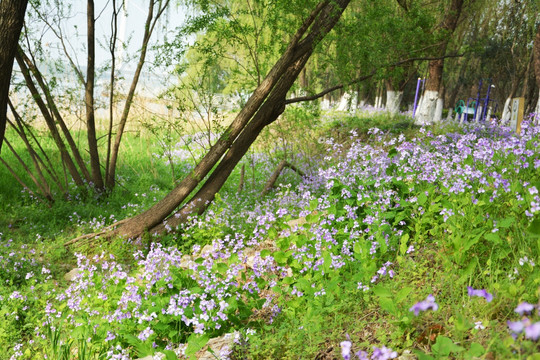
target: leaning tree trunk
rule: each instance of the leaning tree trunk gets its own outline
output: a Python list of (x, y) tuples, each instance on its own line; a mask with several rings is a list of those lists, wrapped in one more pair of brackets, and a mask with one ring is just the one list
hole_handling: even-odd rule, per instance
[(7, 120), (7, 111), (10, 83), (13, 64), (19, 38), (23, 24), (27, 5), (27, 0), (2, 0), (0, 3), (0, 151), (3, 142)]
[(308, 53), (292, 64), (275, 87), (271, 94), (242, 132), (221, 161), (215, 170), (201, 188), (179, 211), (167, 218), (165, 222), (160, 224), (152, 229), (150, 233), (161, 232), (167, 229), (171, 229), (186, 221), (189, 215), (195, 213), (202, 214), (213, 200), (216, 194), (224, 184), (238, 163), (242, 158), (256, 139), (264, 127), (272, 123), (282, 114), (285, 109), (286, 94), (295, 81), (303, 67), (312, 53)]
[(421, 105), (418, 111), (417, 123), (423, 125), (432, 123), (434, 118), (438, 99), (439, 97), (439, 90), (441, 83), (444, 65), (444, 60), (442, 57), (446, 54), (446, 50), (451, 37), (456, 27), (464, 4), (464, 0), (452, 0), (450, 7), (443, 21), (441, 28), (444, 33), (444, 38), (439, 47), (437, 55), (441, 57), (440, 59), (432, 60), (429, 63), (428, 67), (429, 75), (426, 84), (426, 89), (423, 97), (421, 101)]
[[(160, 224), (182, 204), (197, 186), (219, 162), (218, 166), (204, 185), (185, 207), (183, 218), (192, 213), (204, 211), (207, 205), (206, 201), (211, 201), (230, 174), (232, 170), (256, 138), (262, 128), (272, 122), (283, 112), (285, 104), (285, 96), (312, 53), (315, 46), (334, 26), (351, 0), (321, 1), (293, 37), (284, 53), (250, 97), (245, 105), (222, 136), (186, 178), (162, 200), (145, 212), (126, 221), (108, 235), (120, 235), (131, 238), (137, 237)], [(200, 197), (203, 201), (198, 201)]]

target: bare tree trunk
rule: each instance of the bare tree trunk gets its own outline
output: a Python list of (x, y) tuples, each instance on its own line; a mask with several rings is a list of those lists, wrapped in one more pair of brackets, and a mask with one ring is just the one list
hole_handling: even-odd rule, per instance
[(238, 189), (238, 193), (241, 193), (243, 189), (244, 185), (245, 177), (245, 165), (242, 165), (240, 175), (240, 177)]
[(534, 68), (536, 80), (537, 87), (539, 92), (538, 97), (535, 113), (537, 118), (540, 118), (540, 23), (537, 28), (537, 32), (535, 37), (533, 49), (534, 55)]
[(85, 86), (85, 96), (86, 118), (88, 144), (90, 159), (90, 165), (93, 184), (96, 189), (103, 190), (104, 184), (101, 173), (98, 146), (97, 141), (95, 121), (94, 96), (95, 68), (95, 29), (94, 4), (94, 0), (87, 0), (87, 76)]
[(273, 173), (265, 185), (265, 186), (262, 192), (261, 191), (261, 196), (264, 196), (274, 187), (277, 180), (279, 176), (285, 167), (289, 168), (294, 171), (298, 173), (300, 176), (304, 176), (303, 172), (298, 169), (287, 161), (286, 160), (282, 160), (278, 165)]
[(21, 52), (16, 52), (15, 57), (23, 75), (27, 86), (33, 98), (41, 112), (53, 139), (59, 151), (63, 161), (66, 165), (69, 172), (77, 186), (83, 186), (84, 182), (77, 170), (75, 165), (57, 128), (53, 118), (34, 84), (29, 71), (20, 53)]
[(7, 120), (7, 111), (10, 83), (13, 64), (19, 38), (23, 24), (27, 5), (27, 0), (2, 0), (0, 3), (0, 152), (2, 146)]
[[(334, 27), (350, 0), (321, 1), (293, 37), (284, 53), (261, 83), (255, 90), (243, 108), (222, 136), (186, 178), (162, 200), (145, 212), (126, 221), (122, 225), (109, 235), (117, 234), (132, 238), (140, 236), (143, 232), (153, 228), (158, 225), (180, 205), (215, 166), (219, 162), (217, 167), (199, 191), (187, 204), (182, 213), (186, 216), (194, 211), (203, 211), (221, 187), (239, 161), (264, 127), (275, 120), (283, 111), (285, 107), (285, 96), (310, 56), (315, 45)], [(179, 221), (182, 216), (174, 214), (173, 218)], [(225, 158), (219, 161), (226, 152)]]
[[(75, 162), (79, 167), (81, 175), (88, 182), (92, 181), (85, 163), (75, 142), (65, 122), (56, 105), (53, 97), (48, 86), (45, 81), (34, 60), (25, 54), (20, 46), (17, 56), (19, 56), (19, 54), (26, 64), (28, 70), (21, 68), (22, 72), (30, 70), (38, 84), (44, 95), (48, 106), (50, 110), (50, 116), (55, 118), (68, 144)], [(30, 91), (34, 91), (29, 87)], [(25, 75), (25, 80), (28, 82)]]
[(114, 111), (115, 81), (116, 61), (116, 57), (115, 53), (118, 34), (118, 16), (120, 9), (117, 9), (116, 0), (112, 0), (113, 12), (111, 23), (111, 32), (112, 32), (109, 44), (109, 49), (111, 56), (111, 73), (110, 80), (109, 103), (109, 125), (107, 135), (107, 149), (105, 167), (105, 180), (108, 185), (109, 173), (109, 167), (111, 154), (112, 138), (112, 134), (114, 122)]

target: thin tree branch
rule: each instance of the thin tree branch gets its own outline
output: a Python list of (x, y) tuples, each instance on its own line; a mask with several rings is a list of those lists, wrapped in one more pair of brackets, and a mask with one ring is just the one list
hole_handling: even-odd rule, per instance
[(302, 102), (307, 101), (312, 101), (322, 97), (327, 94), (334, 91), (344, 88), (346, 85), (349, 86), (368, 79), (374, 76), (379, 69), (397, 66), (407, 63), (415, 61), (425, 61), (436, 60), (453, 57), (461, 57), (465, 55), (464, 53), (460, 54), (451, 54), (443, 56), (437, 57), (418, 57), (405, 59), (392, 64), (383, 66), (377, 69), (372, 70), (372, 72), (368, 74), (358, 78), (346, 84), (340, 84), (326, 89), (316, 94), (309, 96), (305, 96), (294, 98), (289, 99), (285, 101), (286, 105), (294, 103)]

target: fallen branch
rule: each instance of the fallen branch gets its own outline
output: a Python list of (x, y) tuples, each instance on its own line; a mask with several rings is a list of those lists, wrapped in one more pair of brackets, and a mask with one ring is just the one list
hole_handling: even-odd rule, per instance
[(64, 242), (64, 247), (68, 247), (74, 244), (83, 240), (90, 239), (94, 239), (102, 235), (110, 233), (108, 232), (112, 230), (113, 230), (118, 226), (124, 223), (130, 219), (128, 218), (119, 221), (108, 226), (102, 229), (102, 231), (89, 234), (86, 234), (73, 239), (65, 243)]
[(276, 169), (272, 175), (267, 182), (264, 189), (261, 194), (261, 196), (263, 196), (267, 194), (274, 186), (280, 174), (285, 167), (286, 167), (294, 171), (302, 177), (306, 176), (303, 172), (285, 160), (282, 160), (278, 165)]

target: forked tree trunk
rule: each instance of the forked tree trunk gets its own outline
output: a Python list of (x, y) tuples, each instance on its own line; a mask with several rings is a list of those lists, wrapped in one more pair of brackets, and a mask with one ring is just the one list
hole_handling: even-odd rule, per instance
[(199, 213), (205, 210), (237, 164), (264, 127), (274, 121), (285, 109), (285, 96), (312, 53), (315, 45), (334, 27), (350, 0), (321, 1), (293, 37), (284, 53), (253, 93), (227, 130), (186, 178), (162, 200), (145, 212), (126, 221), (109, 235), (121, 235), (132, 239), (161, 224), (162, 225), (151, 232), (165, 230), (161, 223), (184, 202), (200, 182), (206, 177), (216, 164), (219, 164), (203, 186), (180, 211), (168, 219), (170, 227), (185, 220), (189, 214)]
[[(106, 169), (107, 178), (104, 180), (108, 188), (113, 188), (115, 183), (115, 176), (118, 157), (121, 142), (135, 93), (142, 70), (145, 61), (150, 39), (158, 20), (164, 12), (167, 7), (170, 0), (163, 1), (159, 1), (159, 7), (156, 16), (154, 16), (154, 9), (156, 2), (155, 0), (151, 0), (149, 3), (147, 18), (145, 24), (145, 30), (138, 62), (124, 105), (112, 150), (110, 157), (110, 162), (106, 164), (107, 171)], [(109, 160), (109, 156), (107, 153), (107, 157)]]
[(7, 111), (10, 82), (14, 59), (17, 48), (19, 38), (23, 24), (27, 5), (27, 0), (2, 0), (0, 3), (0, 151), (3, 142), (7, 120)]

